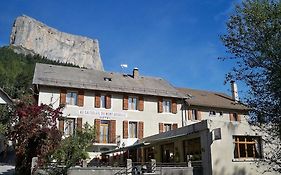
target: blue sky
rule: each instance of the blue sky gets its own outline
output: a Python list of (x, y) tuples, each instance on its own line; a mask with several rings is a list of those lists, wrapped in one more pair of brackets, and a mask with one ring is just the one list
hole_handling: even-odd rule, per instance
[(30, 16), (48, 25), (64, 32), (95, 38), (99, 40), (101, 56), (106, 71), (121, 72), (120, 64), (129, 64), (126, 72), (130, 72), (134, 67), (138, 67), (141, 75), (157, 76), (162, 77), (172, 83), (174, 86), (225, 92), (230, 94), (230, 85), (224, 85), (225, 74), (230, 70), (233, 65), (230, 61), (224, 62), (216, 58), (226, 55), (225, 48), (218, 37), (226, 32), (226, 22), (229, 16), (238, 0), (218, 0), (214, 1), (210, 0), (110, 0), (48, 0), (44, 1), (36, 0), (0, 0), (0, 45), (8, 45), (12, 25), (15, 18), (23, 14)]

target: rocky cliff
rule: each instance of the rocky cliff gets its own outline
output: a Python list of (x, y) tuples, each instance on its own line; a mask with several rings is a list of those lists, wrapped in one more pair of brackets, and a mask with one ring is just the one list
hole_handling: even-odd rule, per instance
[(99, 51), (99, 46), (98, 41), (85, 37), (70, 34), (61, 32), (42, 23), (34, 19), (24, 15), (19, 17), (15, 20), (10, 38), (10, 45), (18, 52), (25, 54), (29, 53), (32, 54), (38, 54), (47, 58), (51, 60), (56, 60), (65, 63), (71, 63), (83, 67), (100, 70), (103, 70), (103, 66)]

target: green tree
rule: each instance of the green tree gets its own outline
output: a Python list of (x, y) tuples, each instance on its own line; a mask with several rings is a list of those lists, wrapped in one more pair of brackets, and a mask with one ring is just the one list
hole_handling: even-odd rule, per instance
[[(281, 2), (273, 0), (246, 0), (237, 6), (234, 12), (227, 23), (227, 33), (221, 37), (224, 44), (230, 54), (225, 59), (233, 59), (236, 63), (231, 72), (227, 76), (227, 80), (240, 80), (247, 84), (249, 88), (249, 96), (247, 96), (245, 101), (252, 109), (251, 121), (256, 124), (259, 123), (264, 123), (269, 124), (273, 127), (264, 128), (270, 132), (271, 136), (276, 139), (281, 136), (281, 48)], [(281, 156), (280, 145), (278, 150), (276, 149), (273, 157), (270, 161), (280, 166), (277, 170), (281, 171)]]
[(87, 148), (92, 145), (94, 139), (95, 133), (94, 127), (90, 126), (87, 122), (82, 130), (76, 129), (76, 130), (75, 134), (65, 138), (61, 141), (59, 146), (54, 152), (48, 159), (49, 162), (56, 162), (52, 168), (48, 167), (46, 168), (49, 169), (51, 174), (67, 174), (67, 170), (72, 166), (74, 166), (78, 164), (81, 164), (81, 161), (86, 159), (89, 158), (88, 151), (87, 153)]

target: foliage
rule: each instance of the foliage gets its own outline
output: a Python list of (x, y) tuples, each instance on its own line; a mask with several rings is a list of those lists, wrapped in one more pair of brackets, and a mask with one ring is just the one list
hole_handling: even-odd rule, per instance
[(88, 153), (86, 149), (93, 143), (94, 138), (95, 134), (93, 126), (92, 128), (87, 122), (81, 132), (78, 128), (75, 134), (65, 138), (61, 141), (60, 146), (55, 151), (49, 158), (49, 161), (56, 161), (56, 165), (51, 169), (53, 175), (54, 174), (67, 174), (67, 170), (72, 166), (74, 166), (78, 164), (81, 164), (81, 161), (86, 159), (89, 158)]
[(45, 58), (38, 55), (33, 55), (35, 56), (28, 55), (18, 54), (14, 52), (11, 48), (7, 47), (4, 47), (0, 48), (0, 87), (4, 89), (4, 91), (8, 93), (12, 98), (20, 98), (24, 95), (29, 94), (32, 92), (29, 90), (32, 86), (32, 82), (33, 74), (36, 62), (37, 63), (42, 63), (60, 65), (74, 66), (75, 65), (65, 63), (61, 63), (56, 61), (49, 60)]
[(0, 134), (5, 135), (7, 134), (8, 130), (7, 125), (9, 122), (10, 115), (12, 106), (4, 105), (0, 105), (0, 115), (1, 113), (0, 118)]
[[(272, 127), (267, 128), (271, 135), (278, 139), (278, 135), (281, 136), (281, 54), (281, 2), (272, 0), (246, 0), (242, 2), (242, 4), (237, 6), (235, 12), (230, 17), (230, 19), (227, 23), (227, 34), (222, 36), (222, 40), (231, 56), (223, 59), (233, 59), (236, 63), (233, 69), (234, 70), (227, 75), (227, 80), (240, 80), (246, 83), (249, 88), (249, 95), (246, 99), (246, 101), (253, 110), (253, 115), (251, 115), (252, 122), (257, 123), (265, 123), (275, 125)], [(277, 155), (275, 160), (270, 160), (280, 165), (279, 171), (281, 171), (280, 155)]]
[(15, 145), (16, 157), (16, 174), (30, 174), (31, 163), (32, 157), (38, 157), (38, 164), (44, 164), (47, 156), (59, 145), (61, 138), (61, 134), (57, 127), (57, 120), (61, 114), (61, 108), (54, 109), (50, 106), (41, 104), (39, 107), (37, 104), (32, 104), (24, 102), (20, 102), (20, 103), (16, 105), (14, 109), (10, 119), (9, 130), (9, 136), (12, 141), (17, 144)]

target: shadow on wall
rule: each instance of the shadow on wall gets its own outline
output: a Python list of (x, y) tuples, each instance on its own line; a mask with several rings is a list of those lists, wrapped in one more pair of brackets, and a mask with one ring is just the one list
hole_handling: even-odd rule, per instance
[(220, 160), (216, 160), (214, 167), (212, 168), (213, 170), (213, 175), (252, 175), (250, 172), (249, 174), (245, 168), (240, 168), (236, 166), (234, 167), (234, 171), (231, 173), (226, 173), (226, 169), (227, 169), (229, 168), (222, 167), (218, 168)]

